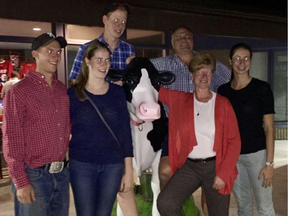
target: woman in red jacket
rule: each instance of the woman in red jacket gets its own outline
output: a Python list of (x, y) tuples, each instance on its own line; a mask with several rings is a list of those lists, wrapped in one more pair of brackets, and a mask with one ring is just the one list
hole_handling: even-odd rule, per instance
[(237, 120), (233, 109), (228, 99), (213, 92), (209, 88), (215, 67), (215, 61), (209, 54), (199, 54), (194, 57), (190, 63), (189, 68), (195, 87), (195, 93), (188, 93), (161, 88), (159, 94), (159, 100), (169, 106), (169, 157), (171, 169), (173, 175), (158, 197), (158, 210), (162, 216), (181, 216), (181, 206), (188, 197), (202, 185), (206, 196), (209, 216), (228, 216), (229, 212), (229, 200), (234, 181), (238, 174), (236, 163), (240, 153), (241, 144)]

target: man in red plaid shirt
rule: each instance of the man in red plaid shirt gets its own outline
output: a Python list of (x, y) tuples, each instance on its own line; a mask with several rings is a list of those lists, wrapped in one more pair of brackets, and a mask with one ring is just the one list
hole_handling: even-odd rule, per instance
[(55, 73), (58, 65), (61, 60), (61, 49), (67, 46), (67, 41), (62, 37), (56, 37), (50, 33), (46, 33), (36, 37), (32, 43), (32, 55), (36, 61), (36, 71), (28, 71), (28, 75), (19, 82), (11, 87), (4, 99), (3, 140), (3, 144), (4, 156), (7, 162), (10, 176), (12, 180), (12, 188), (15, 198), (15, 216), (48, 216), (52, 215), (63, 216), (68, 216), (69, 204), (69, 174), (65, 157), (69, 141), (70, 130), (69, 109), (69, 100), (66, 91), (66, 86), (56, 79)]

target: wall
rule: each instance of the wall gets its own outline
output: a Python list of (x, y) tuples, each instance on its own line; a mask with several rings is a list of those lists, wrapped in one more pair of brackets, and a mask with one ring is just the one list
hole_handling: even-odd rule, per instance
[[(180, 24), (186, 25), (192, 28), (195, 34), (206, 34), (228, 36), (239, 36), (257, 38), (266, 38), (283, 40), (287, 40), (287, 18), (268, 15), (264, 13), (260, 14), (244, 13), (240, 11), (213, 9), (196, 6), (191, 3), (182, 3), (175, 1), (163, 2), (159, 1), (131, 0), (126, 0), (131, 6), (131, 14), (128, 25), (129, 28), (163, 31), (170, 31)], [(0, 10), (0, 18), (50, 22), (72, 24), (76, 24), (90, 26), (102, 26), (102, 17), (106, 1), (81, 0), (76, 0), (62, 1), (56, 0), (44, 1), (32, 0), (26, 1), (10, 0), (8, 1), (2, 0)]]

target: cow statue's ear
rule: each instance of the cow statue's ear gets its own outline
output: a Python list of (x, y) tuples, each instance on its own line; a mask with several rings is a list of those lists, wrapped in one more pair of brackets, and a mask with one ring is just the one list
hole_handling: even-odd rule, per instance
[(108, 72), (106, 78), (107, 76), (108, 80), (116, 82), (114, 81), (123, 81), (124, 73), (124, 71), (116, 68), (110, 68)]
[(175, 80), (175, 76), (172, 72), (168, 71), (163, 71), (165, 72), (160, 72), (160, 80), (161, 84), (166, 85), (168, 85), (174, 82)]

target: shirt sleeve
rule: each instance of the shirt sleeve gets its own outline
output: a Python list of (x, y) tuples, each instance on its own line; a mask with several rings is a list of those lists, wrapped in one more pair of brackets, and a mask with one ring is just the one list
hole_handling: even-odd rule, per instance
[(164, 70), (164, 66), (163, 65), (164, 60), (161, 56), (160, 58), (150, 59), (150, 60), (154, 66), (158, 71), (163, 71)]
[(231, 178), (232, 177), (235, 170), (236, 164), (240, 154), (241, 148), (241, 142), (240, 133), (239, 131), (237, 119), (231, 103), (225, 98), (222, 102), (221, 106), (224, 111), (224, 130), (223, 128), (224, 137), (223, 142), (227, 142), (226, 149), (222, 151), (226, 153), (222, 156), (224, 156), (221, 161), (222, 161), (220, 167), (216, 172), (217, 172), (217, 176), (221, 178), (226, 183), (230, 182)]
[(262, 114), (264, 115), (269, 114), (273, 114), (275, 113), (274, 106), (274, 100), (273, 93), (269, 84), (265, 82), (263, 82), (263, 87), (261, 88), (262, 90), (260, 92), (261, 95), (260, 100), (262, 110)]
[(25, 147), (23, 127), (24, 123), (23, 117), (24, 115), (25, 107), (22, 103), (20, 99), (16, 97), (18, 95), (11, 89), (5, 97), (4, 102), (4, 108), (5, 112), (4, 112), (2, 129), (3, 135), (3, 150), (5, 159), (8, 165), (9, 174), (16, 188), (16, 189), (20, 189), (29, 185), (30, 183), (27, 175), (25, 171), (25, 166), (24, 162), (25, 154)]
[(123, 143), (121, 144), (123, 147), (123, 152), (124, 158), (127, 157), (133, 157), (133, 152), (132, 139), (130, 123), (130, 119), (127, 107), (126, 97), (123, 89), (123, 93), (121, 97), (121, 107), (123, 107), (123, 116), (122, 114), (123, 120), (123, 131), (121, 128), (121, 134), (122, 138), (121, 139)]
[(231, 78), (231, 70), (226, 66), (220, 62), (218, 61), (216, 61), (216, 66), (215, 71), (212, 78), (212, 82), (210, 86), (210, 88), (212, 91), (217, 92), (218, 87), (224, 84), (229, 82)]
[(71, 72), (69, 76), (70, 79), (76, 79), (78, 76), (80, 74), (83, 60), (84, 54), (86, 48), (84, 45), (80, 47), (76, 56), (74, 60), (73, 66), (72, 67)]

